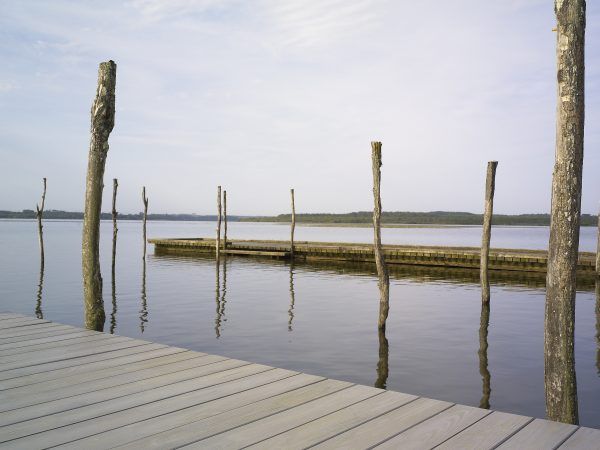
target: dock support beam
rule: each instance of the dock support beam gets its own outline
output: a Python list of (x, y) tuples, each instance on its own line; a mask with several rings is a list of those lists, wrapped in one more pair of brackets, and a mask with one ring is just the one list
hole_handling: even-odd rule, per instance
[(86, 328), (98, 331), (103, 331), (105, 315), (102, 293), (102, 281), (99, 258), (100, 218), (102, 202), (103, 180), (106, 159), (109, 148), (108, 138), (114, 126), (116, 71), (116, 64), (112, 61), (100, 63), (98, 74), (98, 82), (96, 96), (91, 109), (91, 138), (89, 150), (83, 225), (82, 250), (82, 267)]
[(545, 312), (545, 378), (546, 412), (548, 419), (575, 424), (578, 420), (578, 409), (575, 367), (574, 343), (576, 279), (580, 225), (582, 174), (584, 142), (584, 51), (586, 8), (586, 0), (555, 0), (555, 10), (557, 21), (557, 70), (558, 94), (555, 161), (552, 186), (552, 201)]
[(381, 150), (382, 144), (376, 141), (371, 142), (372, 154), (373, 187), (374, 203), (373, 219), (374, 235), (374, 251), (378, 277), (378, 282), (380, 294), (380, 304), (378, 326), (381, 330), (385, 328), (389, 310), (389, 276), (384, 257), (381, 241), (381, 211), (382, 213), (380, 192), (382, 156)]
[(490, 299), (490, 292), (488, 274), (488, 269), (489, 255), (491, 236), (491, 230), (493, 211), (493, 204), (495, 188), (495, 178), (497, 165), (497, 161), (489, 161), (487, 165), (486, 180), (485, 201), (483, 221), (482, 240), (480, 259), (480, 279), (482, 287), (482, 303), (488, 303)]

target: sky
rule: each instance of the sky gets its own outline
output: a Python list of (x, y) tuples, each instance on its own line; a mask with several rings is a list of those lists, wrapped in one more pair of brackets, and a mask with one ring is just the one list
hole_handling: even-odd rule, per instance
[[(297, 212), (346, 212), (373, 209), (370, 141), (383, 141), (382, 202), (385, 211), (482, 211), (487, 160), (499, 160), (496, 180), (495, 213), (549, 213), (554, 150), (556, 101), (555, 22), (552, 0), (174, 0), (68, 1), (0, 0), (0, 210), (34, 209), (41, 194), (43, 176), (48, 178), (47, 209), (82, 211), (89, 142), (90, 110), (96, 88), (98, 63), (111, 59), (117, 63), (116, 116), (107, 159), (103, 211), (110, 211), (112, 178), (119, 178), (118, 210), (125, 213), (142, 211), (141, 188), (147, 186), (150, 212), (215, 214), (217, 184), (227, 190), (229, 215), (269, 215), (289, 212), (291, 187), (295, 188)], [(586, 43), (586, 124), (582, 212), (597, 213), (600, 195), (600, 1), (588, 1)]]

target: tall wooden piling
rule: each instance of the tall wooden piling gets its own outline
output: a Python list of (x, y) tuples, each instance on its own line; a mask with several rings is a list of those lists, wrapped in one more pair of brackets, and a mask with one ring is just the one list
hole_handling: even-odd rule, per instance
[(221, 233), (222, 208), (221, 203), (221, 186), (218, 186), (217, 191), (217, 216), (216, 239), (216, 246), (215, 248), (216, 254), (217, 261), (220, 257), (220, 249), (221, 245), (220, 241)]
[(116, 261), (116, 250), (118, 229), (117, 226), (117, 217), (116, 202), (118, 185), (118, 181), (115, 177), (113, 180), (112, 209), (112, 220), (113, 228), (112, 251), (112, 261), (111, 268), (113, 283), (114, 284), (115, 273)]
[(381, 211), (382, 213), (380, 191), (382, 156), (381, 149), (382, 143), (373, 141), (375, 142), (371, 142), (372, 154), (373, 187), (374, 203), (373, 217), (374, 237), (374, 251), (378, 277), (378, 282), (380, 294), (380, 304), (378, 326), (381, 330), (385, 328), (389, 310), (389, 276), (384, 257), (381, 241)]
[(493, 211), (493, 203), (495, 187), (495, 177), (497, 165), (497, 161), (490, 161), (487, 165), (486, 179), (485, 198), (482, 237), (482, 242), (480, 258), (480, 277), (482, 285), (482, 301), (485, 303), (489, 302), (490, 296), (488, 276), (488, 269), (489, 253), (491, 237), (491, 230)]
[(574, 349), (575, 304), (576, 286), (576, 268), (578, 257), (584, 136), (584, 50), (586, 11), (586, 0), (555, 0), (555, 10), (557, 21), (557, 65), (558, 97), (555, 161), (552, 186), (552, 201), (545, 312), (545, 388), (547, 417), (552, 420), (570, 423), (578, 423), (578, 409)]
[(142, 193), (142, 199), (144, 208), (143, 213), (143, 258), (145, 261), (147, 250), (147, 217), (148, 203), (148, 199), (146, 195), (146, 191), (145, 186), (143, 186)]
[(295, 222), (295, 207), (294, 188), (290, 189), (291, 197), (291, 227), (290, 250), (290, 255), (293, 260), (294, 256), (294, 244)]
[(42, 270), (43, 271), (45, 259), (44, 245), (43, 236), (43, 228), (42, 221), (45, 204), (46, 191), (47, 187), (47, 180), (44, 176), (43, 181), (43, 191), (40, 204), (36, 204), (36, 216), (38, 227), (38, 238), (40, 250), (40, 258)]
[(103, 180), (106, 159), (109, 148), (108, 138), (114, 126), (115, 103), (116, 65), (113, 61), (100, 63), (98, 74), (98, 82), (96, 96), (91, 109), (91, 137), (89, 150), (84, 211), (82, 241), (82, 267), (85, 313), (85, 324), (87, 328), (99, 331), (103, 330), (105, 315), (102, 293), (102, 281), (99, 257), (100, 219), (102, 202)]
[(223, 249), (227, 249), (227, 191), (223, 189), (223, 224), (224, 228), (223, 233)]

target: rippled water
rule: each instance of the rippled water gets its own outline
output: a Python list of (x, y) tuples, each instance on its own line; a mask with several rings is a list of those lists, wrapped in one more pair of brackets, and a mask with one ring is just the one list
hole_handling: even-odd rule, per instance
[[(218, 268), (211, 258), (156, 255), (150, 247), (144, 275), (140, 222), (120, 222), (114, 298), (110, 277), (111, 222), (102, 222), (102, 263), (107, 320), (105, 330), (125, 335), (373, 386), (378, 377), (379, 338), (377, 331), (378, 293), (374, 265), (290, 264), (286, 262), (229, 257)], [(387, 326), (389, 373), (386, 383), (389, 389), (478, 406), (482, 400), (485, 379), (489, 376), (490, 408), (544, 417), (543, 352), (544, 277), (522, 275), (493, 275), (487, 352), (480, 352), (481, 300), (476, 271), (394, 267), (391, 274), (390, 313)], [(83, 325), (83, 314), (80, 259), (81, 221), (49, 221), (45, 223), (46, 264), (39, 306), (39, 255), (34, 221), (0, 221), (0, 310), (35, 315), (37, 307), (46, 319), (78, 326)], [(582, 285), (578, 293), (576, 312), (576, 360), (581, 424), (600, 428), (600, 354), (598, 344), (600, 313), (593, 285)], [(384, 229), (384, 242), (447, 245), (479, 245), (480, 229), (476, 227)], [(543, 248), (547, 242), (547, 227), (512, 228), (494, 228), (492, 245), (499, 247)], [(298, 227), (298, 240), (371, 242), (370, 229)], [(149, 237), (212, 236), (215, 224), (183, 222), (149, 222)], [(230, 223), (229, 236), (237, 238), (287, 239), (289, 228), (272, 224)], [(582, 229), (581, 250), (595, 250), (595, 229)]]

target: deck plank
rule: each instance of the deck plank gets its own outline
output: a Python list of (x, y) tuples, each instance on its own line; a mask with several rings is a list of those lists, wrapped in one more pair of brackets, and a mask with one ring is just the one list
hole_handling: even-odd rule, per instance
[(8, 337), (0, 338), (0, 344), (5, 345), (3, 344), (18, 343), (25, 342), (24, 339), (31, 340), (54, 336), (71, 334), (75, 332), (80, 332), (83, 330), (72, 327), (52, 324), (51, 323), (52, 327), (41, 327), (40, 331), (36, 333), (27, 335), (20, 335)]
[(73, 331), (65, 333), (32, 339), (15, 341), (10, 343), (0, 343), (0, 351), (3, 351), (17, 348), (21, 348), (25, 349), (27, 347), (53, 342), (60, 342), (64, 340), (67, 340), (85, 336), (92, 336), (98, 333), (97, 332), (84, 330)]
[(0, 350), (0, 357), (4, 359), (4, 357), (15, 355), (23, 355), (28, 354), (27, 356), (35, 357), (38, 352), (42, 354), (60, 349), (64, 349), (66, 351), (77, 349), (76, 345), (91, 343), (96, 344), (102, 341), (113, 341), (111, 336), (98, 333), (99, 334), (88, 334), (70, 339), (50, 342), (40, 343), (24, 347)]
[(591, 428), (581, 427), (562, 444), (559, 448), (561, 450), (596, 450), (600, 449), (600, 430)]
[(525, 448), (534, 449), (556, 448), (562, 443), (578, 429), (578, 426), (540, 419), (535, 419), (498, 447), (498, 449), (509, 450), (516, 450)]
[(461, 405), (455, 405), (403, 432), (388, 440), (376, 447), (378, 450), (399, 448), (408, 449), (412, 449), (433, 448), (489, 414), (491, 411), (473, 407)]
[(318, 444), (313, 448), (324, 449), (355, 448), (369, 448), (376, 445), (408, 428), (429, 418), (452, 406), (452, 403), (424, 398), (420, 398), (408, 404), (347, 431)]
[(469, 448), (478, 449), (492, 449), (506, 440), (534, 419), (529, 417), (494, 411), (477, 422), (436, 447), (440, 449), (456, 449), (460, 448), (465, 449)]

